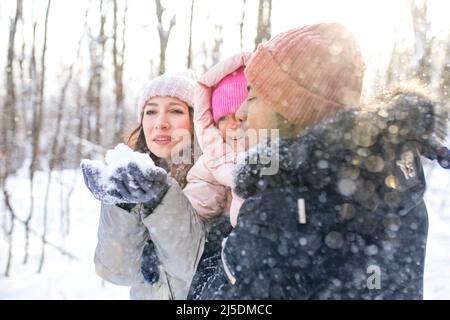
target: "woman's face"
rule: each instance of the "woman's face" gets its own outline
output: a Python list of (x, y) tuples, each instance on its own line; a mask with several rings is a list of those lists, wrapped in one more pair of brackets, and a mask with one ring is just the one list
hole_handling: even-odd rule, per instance
[(192, 129), (189, 113), (189, 108), (186, 103), (174, 97), (161, 96), (149, 99), (146, 103), (144, 107), (142, 125), (144, 132), (146, 143), (149, 150), (158, 157), (163, 158), (167, 160), (171, 160), (173, 154), (183, 149), (191, 143)]

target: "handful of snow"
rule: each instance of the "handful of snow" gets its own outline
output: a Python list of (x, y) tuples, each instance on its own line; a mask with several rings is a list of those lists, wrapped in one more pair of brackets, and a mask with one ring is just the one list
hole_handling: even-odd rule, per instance
[(153, 170), (163, 170), (156, 166), (153, 161), (149, 156), (149, 155), (134, 151), (123, 143), (117, 145), (114, 149), (108, 150), (105, 157), (105, 161), (107, 165), (97, 160), (93, 160), (83, 159), (81, 163), (83, 165), (89, 165), (95, 168), (101, 172), (101, 176), (106, 178), (114, 175), (118, 168), (122, 167), (126, 168), (130, 163), (135, 163), (144, 174)]
[(133, 151), (130, 147), (122, 143), (117, 145), (114, 149), (110, 150), (106, 153), (105, 160), (110, 169), (114, 172), (117, 168), (122, 167), (126, 167), (130, 163), (136, 163), (143, 173), (153, 170), (158, 168), (148, 154)]
[[(81, 167), (90, 168), (87, 170), (95, 181), (94, 185), (103, 191), (99, 190), (97, 191), (101, 196), (103, 201), (109, 203), (117, 203), (117, 199), (109, 195), (108, 190), (113, 190), (117, 187), (110, 179), (114, 177), (120, 180), (120, 169), (126, 169), (130, 163), (135, 163), (144, 176), (161, 171), (166, 172), (161, 168), (156, 166), (149, 155), (134, 151), (125, 144), (122, 143), (117, 145), (114, 149), (110, 150), (106, 153), (105, 159), (106, 165), (102, 161), (83, 159), (81, 162)], [(133, 182), (133, 179), (130, 179), (130, 187), (136, 188)]]

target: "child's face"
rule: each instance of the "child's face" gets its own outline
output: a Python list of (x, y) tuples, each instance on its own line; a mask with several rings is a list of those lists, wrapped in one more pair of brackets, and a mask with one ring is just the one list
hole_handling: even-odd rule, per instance
[(242, 138), (243, 138), (242, 132), (241, 132), (240, 128), (240, 124), (239, 120), (237, 120), (234, 113), (221, 117), (218, 121), (217, 125), (221, 135), (226, 142), (234, 142)]

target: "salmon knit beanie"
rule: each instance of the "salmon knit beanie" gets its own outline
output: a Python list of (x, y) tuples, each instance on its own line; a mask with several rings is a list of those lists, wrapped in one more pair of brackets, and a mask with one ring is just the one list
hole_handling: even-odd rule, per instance
[(200, 77), (193, 70), (187, 69), (182, 71), (171, 73), (166, 73), (155, 78), (148, 83), (145, 87), (138, 103), (138, 122), (141, 121), (143, 109), (147, 101), (153, 97), (160, 96), (165, 96), (178, 98), (192, 108), (194, 104), (194, 97), (195, 91), (198, 87), (197, 81)]
[(359, 104), (365, 67), (363, 60), (354, 36), (343, 26), (337, 23), (322, 23), (289, 30), (276, 36), (264, 44), (260, 44), (246, 66), (245, 73), (250, 86), (257, 96), (262, 99), (275, 111), (279, 113), (292, 123), (310, 126), (325, 118), (333, 116), (337, 111), (347, 106), (355, 106)]
[(238, 110), (242, 102), (246, 100), (248, 95), (247, 82), (244, 73), (244, 67), (240, 67), (240, 68), (224, 77), (217, 85), (212, 92), (211, 103), (214, 123), (217, 124), (220, 118), (229, 114), (234, 113)]

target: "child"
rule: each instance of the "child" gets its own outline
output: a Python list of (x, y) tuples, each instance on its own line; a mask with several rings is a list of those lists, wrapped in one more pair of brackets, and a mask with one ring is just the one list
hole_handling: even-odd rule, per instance
[[(231, 224), (235, 225), (235, 218), (242, 202), (240, 198), (232, 194), (233, 183), (232, 176), (237, 154), (242, 150), (244, 138), (234, 114), (239, 108), (241, 104), (247, 97), (247, 82), (244, 75), (245, 62), (250, 58), (250, 53), (242, 53), (231, 57), (212, 67), (200, 80), (200, 89), (195, 99), (194, 118), (195, 129), (198, 141), (203, 153), (188, 174), (187, 179), (188, 183), (184, 191), (199, 215), (205, 220), (210, 220), (224, 214), (230, 214)], [(223, 186), (221, 197), (217, 196), (211, 200), (211, 195), (204, 191), (210, 184), (216, 187)]]

